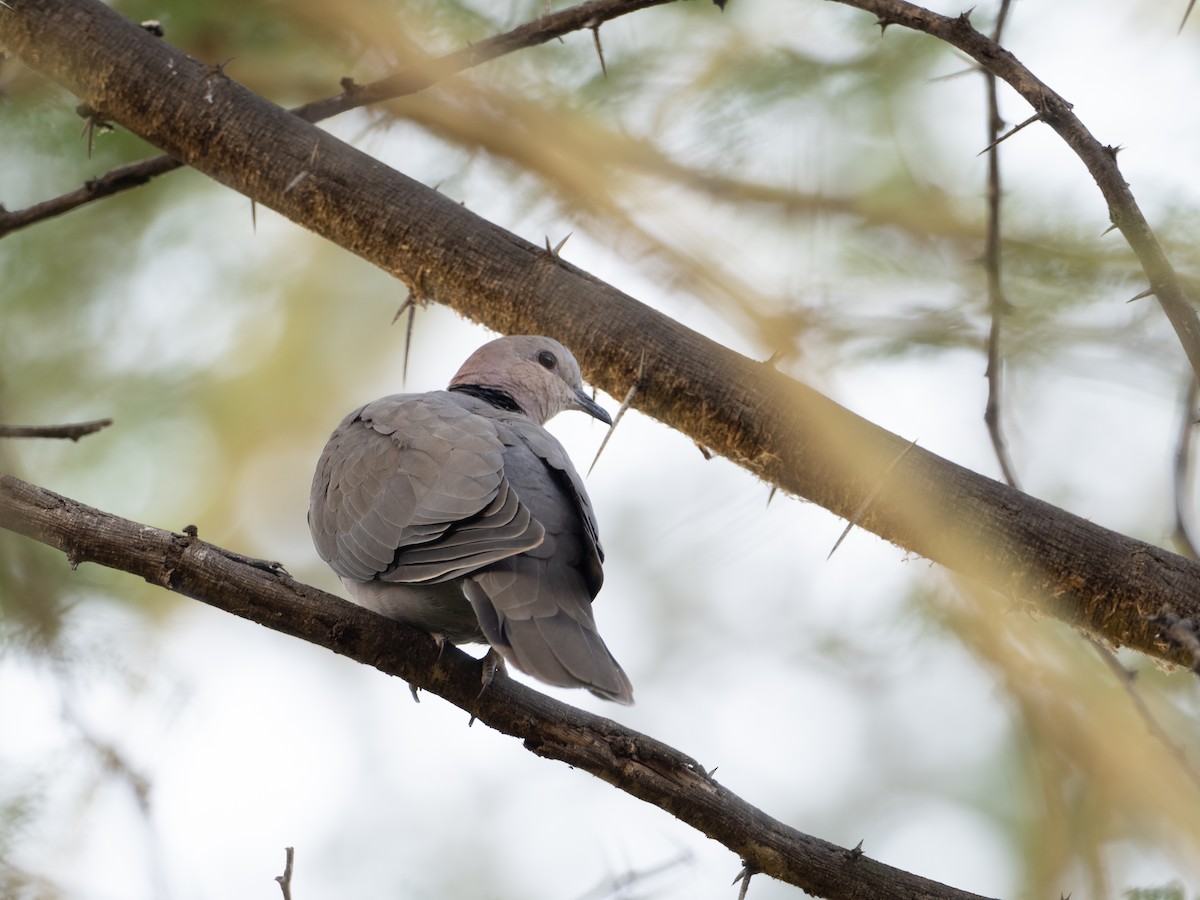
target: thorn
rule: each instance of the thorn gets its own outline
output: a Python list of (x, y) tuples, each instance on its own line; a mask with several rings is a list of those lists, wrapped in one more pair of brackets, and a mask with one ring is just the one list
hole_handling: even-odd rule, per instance
[(698, 442), (694, 442), (698, 450), (699, 450), (706, 461), (710, 461), (713, 457), (711, 450)]
[(864, 856), (863, 845), (863, 840), (860, 840), (857, 845), (849, 850), (845, 851), (848, 857), (852, 860), (857, 860)]
[(976, 156), (981, 156), (1029, 125), (1041, 119), (1040, 114), (1035, 114), (1013, 128), (983, 148)]
[(1113, 221), (1101, 234), (1101, 236), (1104, 236), (1118, 228), (1117, 224)]
[(970, 21), (970, 17), (973, 13), (976, 7), (971, 7), (957, 17), (959, 23), (973, 28)]
[(256, 234), (257, 230), (256, 215), (256, 201), (252, 198), (250, 198), (252, 222), (252, 232)]
[(411, 353), (411, 345), (415, 322), (416, 304), (410, 302), (408, 305), (408, 316), (406, 326), (404, 350), (402, 366), (402, 386), (406, 386), (407, 378), (407, 368)]
[(763, 361), (763, 365), (776, 369), (778, 362), (782, 359), (784, 354), (782, 350), (774, 350), (767, 359)]
[(76, 113), (84, 118), (84, 124), (79, 137), (87, 136), (87, 155), (89, 159), (92, 157), (94, 145), (94, 137), (97, 131), (101, 133), (111, 133), (115, 130), (113, 125), (98, 111), (85, 104), (80, 104), (76, 109)]
[(1113, 161), (1116, 161), (1117, 155), (1125, 148), (1121, 145), (1104, 145), (1103, 148)]
[(827, 556), (827, 561), (829, 560), (853, 528), (861, 519), (882, 488), (888, 476), (895, 467), (911, 450), (917, 444), (917, 439), (913, 439), (892, 461), (884, 471), (870, 493), (849, 520), (846, 527), (837, 540)]
[(396, 312), (391, 323), (394, 325), (396, 321), (398, 321), (403, 314), (415, 305), (411, 289), (409, 295)]
[(612, 424), (606, 433), (588, 470), (587, 475), (590, 475), (618, 424), (635, 397), (643, 382), (645, 371), (645, 350), (643, 349), (634, 382), (627, 393), (614, 418)]
[(769, 507), (772, 501), (778, 490), (778, 485), (772, 485), (768, 497), (767, 501), (766, 506)]
[(740, 880), (742, 883), (738, 895), (738, 900), (743, 900), (746, 896), (751, 878), (757, 871), (748, 863), (742, 859), (743, 867), (731, 884), (737, 884)]
[(599, 22), (590, 25), (593, 35), (595, 48), (599, 58), (603, 76), (607, 79), (607, 70), (599, 32), (600, 26)]
[(573, 234), (573, 232), (567, 232), (569, 233), (551, 248), (548, 236), (546, 236), (545, 241), (546, 251), (548, 255), (554, 258), (560, 258), (560, 251)]
[(1155, 290), (1151, 287), (1137, 294), (1125, 302), (1130, 303), (1138, 300), (1155, 295)]
[(892, 20), (891, 20), (881, 16), (877, 18), (877, 19), (875, 24), (879, 26), (881, 30), (881, 35), (885, 33), (887, 28), (888, 27), (896, 23)]
[(1192, 11), (1195, 4), (1195, 0), (1189, 0), (1188, 4), (1178, 30), (1176, 34), (1181, 33)]
[(285, 187), (282, 193), (284, 197), (311, 174), (306, 170), (302, 170), (299, 174), (294, 177)]
[(719, 766), (717, 766), (707, 771), (707, 775), (710, 779), (713, 778), (715, 774), (719, 768)]
[(410, 682), (408, 684), (410, 691), (412, 697), (415, 703), (420, 703), (419, 690), (418, 686)]

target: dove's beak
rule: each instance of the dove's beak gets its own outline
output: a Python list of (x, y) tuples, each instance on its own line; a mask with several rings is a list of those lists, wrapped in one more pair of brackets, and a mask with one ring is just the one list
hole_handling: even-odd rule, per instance
[(576, 408), (599, 420), (607, 425), (612, 426), (612, 420), (607, 411), (581, 389), (574, 391), (574, 395), (576, 402)]

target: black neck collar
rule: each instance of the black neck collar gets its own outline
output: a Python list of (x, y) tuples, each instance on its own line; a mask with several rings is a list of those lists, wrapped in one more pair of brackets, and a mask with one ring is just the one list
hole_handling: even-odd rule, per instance
[(525, 413), (510, 394), (502, 390), (475, 384), (460, 384), (449, 387), (450, 391), (463, 393), (481, 400), (499, 409), (519, 413)]

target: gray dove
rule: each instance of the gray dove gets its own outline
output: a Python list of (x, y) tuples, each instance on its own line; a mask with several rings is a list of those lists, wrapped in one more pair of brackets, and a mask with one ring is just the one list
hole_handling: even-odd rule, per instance
[(356, 603), (455, 643), (486, 642), (507, 662), (550, 685), (585, 687), (600, 697), (626, 704), (632, 703), (632, 686), (597, 631), (591, 602), (601, 588), (603, 556), (591, 502), (564, 448), (542, 425), (561, 410), (577, 409), (611, 425), (607, 412), (583, 392), (580, 368), (571, 353), (557, 341), (542, 336), (509, 336), (485, 344), (464, 363), (446, 391), (387, 396), (351, 412), (334, 431), (319, 460), (312, 485), (308, 521), (317, 551), (339, 576)]

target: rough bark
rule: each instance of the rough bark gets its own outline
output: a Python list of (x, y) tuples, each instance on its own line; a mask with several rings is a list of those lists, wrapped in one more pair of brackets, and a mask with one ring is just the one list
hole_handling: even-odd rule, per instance
[(502, 672), (481, 692), (479, 662), (450, 645), (441, 650), (430, 636), (296, 581), (273, 565), (245, 559), (188, 534), (176, 534), (117, 517), (9, 476), (0, 476), (0, 525), (63, 551), (73, 567), (89, 561), (135, 574), (153, 583), (357, 660), (445, 698), (495, 730), (521, 739), (530, 752), (572, 765), (670, 813), (733, 851), (752, 870), (791, 883), (814, 895), (829, 898), (881, 897), (902, 900), (979, 900), (978, 896), (930, 881), (798, 831), (765, 814), (718, 783), (697, 761), (669, 746), (608, 719), (565, 705), (507, 678)]
[(1184, 645), (1163, 635), (1154, 616), (1165, 608), (1180, 618), (1200, 618), (1200, 566), (1167, 551), (1107, 530), (910, 445), (769, 366), (736, 354), (310, 125), (237, 84), (214, 67), (190, 58), (94, 0), (16, 0), (0, 13), (0, 47), (67, 87), (89, 105), (177, 158), (401, 278), (419, 299), (434, 299), (502, 333), (547, 333), (574, 348), (591, 382), (618, 396), (626, 393), (645, 353), (646, 369), (633, 405), (788, 492), (809, 499), (898, 545), (961, 572), (1021, 602), (1035, 601), (1050, 613), (1113, 643), (1191, 666), (1193, 657)]

